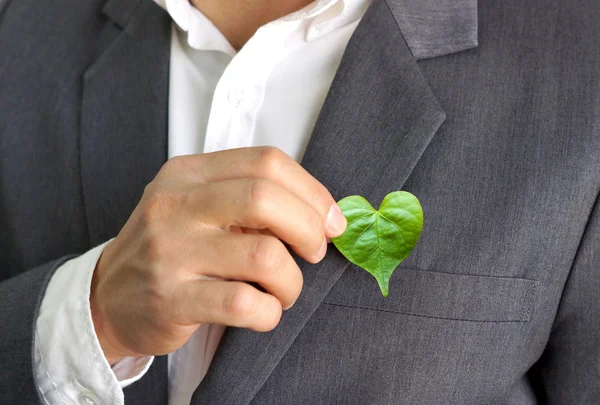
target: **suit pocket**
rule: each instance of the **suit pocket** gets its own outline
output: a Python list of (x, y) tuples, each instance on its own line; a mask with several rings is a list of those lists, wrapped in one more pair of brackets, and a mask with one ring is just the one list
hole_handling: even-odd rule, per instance
[(413, 316), (443, 319), (482, 322), (527, 322), (531, 320), (534, 310), (535, 298), (538, 282), (534, 280), (519, 278), (471, 275), (418, 270), (406, 268), (397, 268), (390, 279), (390, 291), (387, 298), (382, 297), (376, 282), (372, 276), (363, 270), (351, 265), (325, 298), (323, 304), (343, 306), (351, 308), (389, 312)]

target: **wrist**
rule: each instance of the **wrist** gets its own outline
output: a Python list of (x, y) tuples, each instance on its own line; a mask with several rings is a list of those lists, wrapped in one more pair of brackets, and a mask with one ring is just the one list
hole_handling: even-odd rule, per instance
[(109, 340), (105, 336), (105, 331), (104, 324), (98, 310), (93, 309), (96, 307), (93, 303), (95, 301), (90, 301), (91, 307), (92, 319), (94, 328), (96, 335), (104, 356), (110, 365), (111, 367), (127, 356), (119, 355), (118, 353), (109, 342)]
[(106, 311), (102, 303), (104, 302), (101, 291), (101, 283), (102, 275), (101, 264), (102, 258), (106, 255), (104, 251), (98, 261), (92, 277), (90, 296), (90, 305), (91, 315), (95, 333), (104, 355), (111, 367), (123, 359), (129, 356), (119, 349), (119, 345), (114, 343), (115, 339), (111, 337), (115, 333), (111, 333), (111, 328), (107, 321)]

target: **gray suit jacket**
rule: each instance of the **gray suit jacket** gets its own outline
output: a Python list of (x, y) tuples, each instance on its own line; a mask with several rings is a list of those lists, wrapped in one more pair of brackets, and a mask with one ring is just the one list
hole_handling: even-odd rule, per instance
[[(350, 41), (301, 164), (325, 184), (337, 199), (358, 193), (377, 205), (391, 190), (406, 189), (420, 197), (425, 213), (425, 228), (416, 249), (392, 276), (389, 297), (384, 299), (371, 276), (346, 261), (334, 248), (318, 266), (299, 261), (306, 280), (301, 298), (273, 332), (263, 334), (239, 329), (227, 330), (208, 374), (194, 395), (193, 405), (420, 404), (597, 404), (600, 400), (600, 212), (600, 2), (587, 0), (388, 0), (375, 0)], [(32, 337), (37, 308), (49, 277), (59, 264), (116, 235), (166, 157), (170, 18), (150, 0), (4, 0), (0, 5), (0, 279), (0, 404), (39, 404), (32, 372)], [(126, 390), (127, 404), (167, 405), (166, 360), (159, 357), (148, 375)]]

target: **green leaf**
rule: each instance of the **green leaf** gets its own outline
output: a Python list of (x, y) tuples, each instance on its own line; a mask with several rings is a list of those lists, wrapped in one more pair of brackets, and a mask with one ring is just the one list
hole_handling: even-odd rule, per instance
[(390, 277), (397, 266), (411, 253), (421, 234), (423, 223), (423, 211), (417, 198), (410, 193), (403, 191), (396, 191), (387, 195), (380, 206), (379, 210), (375, 210), (367, 200), (360, 196), (349, 196), (337, 202), (348, 222), (347, 231), (332, 241), (339, 251), (351, 262), (367, 271), (375, 277), (385, 298), (388, 294)]

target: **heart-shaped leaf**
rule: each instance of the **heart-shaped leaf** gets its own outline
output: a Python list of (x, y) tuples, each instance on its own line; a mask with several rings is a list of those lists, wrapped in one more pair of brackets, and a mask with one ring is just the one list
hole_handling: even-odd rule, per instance
[(367, 200), (360, 196), (349, 196), (337, 202), (347, 220), (348, 226), (344, 234), (332, 240), (337, 249), (351, 262), (367, 271), (375, 277), (385, 298), (388, 294), (390, 277), (397, 266), (411, 253), (421, 234), (423, 223), (423, 211), (417, 198), (410, 193), (403, 191), (395, 191), (386, 196), (380, 206), (379, 210), (375, 210)]

